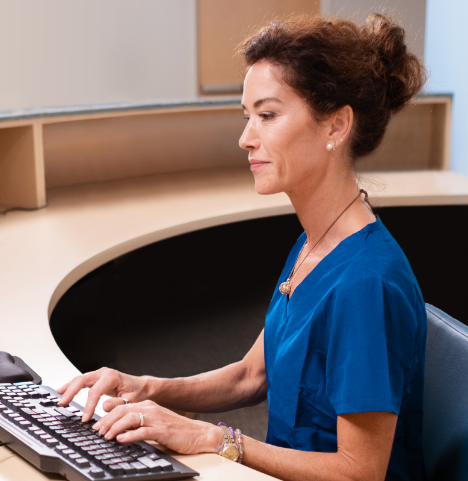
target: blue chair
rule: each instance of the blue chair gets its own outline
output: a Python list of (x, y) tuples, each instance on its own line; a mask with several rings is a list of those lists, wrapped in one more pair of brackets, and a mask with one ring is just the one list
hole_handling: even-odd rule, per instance
[(424, 453), (428, 481), (468, 481), (468, 327), (433, 306), (426, 304), (428, 323), (425, 376), (423, 437), (424, 445)]

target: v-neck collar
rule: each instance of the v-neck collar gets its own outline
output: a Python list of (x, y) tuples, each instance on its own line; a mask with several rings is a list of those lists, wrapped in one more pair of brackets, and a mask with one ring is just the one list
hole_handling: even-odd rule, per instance
[[(291, 296), (288, 295), (284, 296), (285, 298), (286, 305), (289, 306), (294, 293), (313, 278), (320, 275), (322, 272), (326, 272), (330, 264), (340, 251), (350, 243), (358, 241), (360, 235), (377, 229), (381, 227), (382, 223), (379, 217), (376, 215), (377, 219), (373, 222), (368, 224), (360, 230), (352, 234), (344, 239), (317, 264), (312, 271), (307, 274), (304, 278), (297, 286)], [(286, 279), (293, 266), (289, 265), (286, 274)], [(299, 245), (305, 235), (305, 231), (298, 240)], [(300, 253), (300, 248), (298, 253), (291, 262), (294, 263)], [(285, 279), (280, 281), (284, 283)]]

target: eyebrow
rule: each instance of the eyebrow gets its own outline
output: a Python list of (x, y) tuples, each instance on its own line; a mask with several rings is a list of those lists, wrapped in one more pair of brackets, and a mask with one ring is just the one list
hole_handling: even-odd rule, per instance
[[(282, 103), (282, 101), (277, 98), (273, 97), (267, 97), (258, 100), (253, 104), (254, 108), (260, 107), (262, 104), (268, 101), (272, 101)], [(243, 104), (241, 105), (244, 110), (246, 110), (246, 108)]]

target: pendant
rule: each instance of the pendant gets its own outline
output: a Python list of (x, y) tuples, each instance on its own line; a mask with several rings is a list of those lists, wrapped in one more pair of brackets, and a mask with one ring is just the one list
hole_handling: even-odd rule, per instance
[(284, 295), (288, 295), (290, 293), (291, 289), (289, 278), (287, 281), (280, 284), (279, 289), (280, 293)]

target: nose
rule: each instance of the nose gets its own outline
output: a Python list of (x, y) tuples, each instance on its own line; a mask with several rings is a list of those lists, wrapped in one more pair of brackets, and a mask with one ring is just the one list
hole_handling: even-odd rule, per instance
[(254, 150), (259, 148), (260, 144), (260, 140), (258, 135), (258, 131), (256, 128), (252, 119), (249, 119), (245, 128), (239, 140), (239, 146), (243, 149), (250, 151)]

